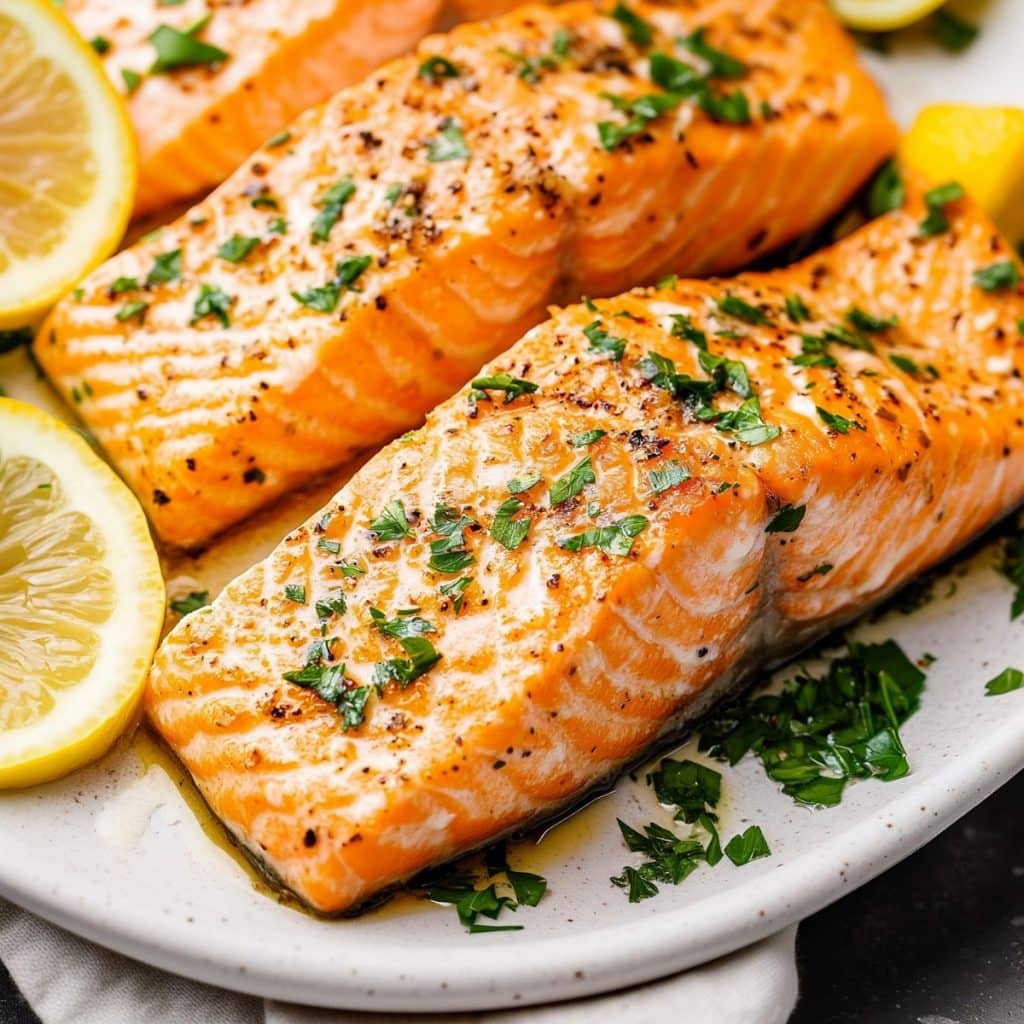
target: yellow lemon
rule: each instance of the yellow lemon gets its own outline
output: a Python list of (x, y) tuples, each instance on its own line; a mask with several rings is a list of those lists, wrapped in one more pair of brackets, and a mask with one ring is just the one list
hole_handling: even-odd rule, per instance
[(959, 105), (936, 105), (924, 109), (903, 141), (901, 155), (906, 164), (927, 174), (934, 182), (953, 181), (959, 182), (984, 209), (1002, 231), (1014, 244), (1024, 239), (1024, 109)]
[(889, 31), (904, 27), (928, 15), (943, 5), (947, 0), (831, 0), (832, 7), (843, 22), (853, 28), (868, 31)]
[(122, 482), (74, 430), (30, 405), (0, 397), (0, 788), (32, 785), (54, 779), (103, 755), (134, 719), (164, 616), (165, 592), (158, 560), (141, 507)]
[(108, 80), (96, 55), (51, 0), (0, 0), (0, 329), (28, 326), (117, 246), (130, 215), (137, 179), (135, 143), (124, 105)]

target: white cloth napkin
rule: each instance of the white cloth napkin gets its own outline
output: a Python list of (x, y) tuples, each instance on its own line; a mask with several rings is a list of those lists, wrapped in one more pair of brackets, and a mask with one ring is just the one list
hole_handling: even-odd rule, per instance
[(786, 1024), (796, 1003), (795, 926), (743, 951), (674, 977), (626, 991), (548, 1007), (469, 1014), (398, 1015), (319, 1010), (258, 999), (192, 982), (144, 965), (94, 945), (0, 900), (0, 958), (43, 1024), (443, 1024), (582, 1024), (601, 1019), (630, 1024), (658, 1024), (682, 1016), (715, 1024)]

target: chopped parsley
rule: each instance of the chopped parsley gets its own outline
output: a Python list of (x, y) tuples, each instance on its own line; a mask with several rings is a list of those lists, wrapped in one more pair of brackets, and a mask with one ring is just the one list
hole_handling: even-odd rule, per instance
[(270, 220), (267, 227), (268, 233), (273, 234), (282, 235), (286, 233), (287, 229), (287, 221), (282, 217), (278, 216)]
[(771, 852), (760, 827), (753, 825), (740, 835), (733, 837), (724, 848), (724, 853), (735, 866), (742, 866), (756, 859), (770, 856)]
[(140, 300), (136, 300), (127, 303), (120, 308), (115, 315), (116, 321), (123, 322), (135, 318), (141, 323), (149, 306), (148, 302)]
[(286, 600), (302, 605), (306, 604), (307, 599), (305, 586), (298, 584), (287, 584), (284, 589), (284, 596)]
[(651, 121), (678, 107), (682, 100), (680, 95), (673, 93), (655, 93), (629, 100), (609, 95), (604, 96), (617, 108), (628, 116), (628, 120), (622, 124), (602, 120), (596, 125), (599, 140), (606, 151), (613, 151), (633, 136), (644, 133)]
[(216, 251), (217, 256), (229, 262), (237, 264), (243, 262), (254, 250), (260, 243), (260, 238), (235, 233), (218, 247)]
[(380, 695), (389, 682), (396, 682), (402, 691), (432, 668), (441, 658), (431, 642), (420, 636), (406, 636), (397, 641), (409, 658), (395, 658), (375, 663), (373, 673), (373, 684)]
[(284, 673), (283, 678), (287, 681), (312, 691), (340, 712), (344, 731), (358, 728), (365, 721), (365, 708), (371, 692), (371, 687), (349, 687), (345, 675), (345, 665), (333, 661), (331, 650), (334, 639), (315, 642), (310, 647), (303, 669)]
[(431, 162), (442, 162), (470, 159), (471, 154), (459, 123), (454, 118), (447, 118), (444, 123), (438, 136), (430, 140), (427, 145), (427, 159)]
[(321, 626), (334, 616), (344, 614), (347, 609), (347, 602), (345, 597), (342, 593), (338, 592), (324, 599), (318, 600), (315, 604), (315, 611)]
[(653, 40), (653, 30), (650, 24), (643, 19), (619, 0), (611, 12), (611, 17), (617, 21), (625, 28), (628, 39), (637, 46), (644, 47), (649, 46)]
[(776, 439), (782, 432), (780, 427), (768, 424), (763, 420), (759, 399), (755, 396), (748, 399), (737, 409), (717, 414), (714, 421), (716, 428), (720, 431), (733, 434), (739, 441), (750, 446), (758, 446)]
[(341, 295), (344, 290), (356, 291), (354, 284), (372, 263), (372, 256), (365, 255), (346, 259), (335, 263), (335, 277), (324, 285), (314, 286), (300, 292), (292, 292), (292, 297), (301, 304), (318, 312), (331, 313), (336, 308)]
[(394, 499), (388, 503), (378, 517), (371, 522), (370, 531), (381, 541), (395, 541), (414, 536), (407, 519), (404, 504), (400, 499)]
[(208, 591), (193, 591), (188, 593), (185, 597), (171, 600), (169, 605), (172, 612), (180, 616), (185, 616), (201, 608), (209, 605), (209, 595)]
[(803, 298), (797, 294), (786, 295), (784, 302), (785, 311), (788, 318), (792, 323), (797, 324), (803, 323), (812, 319), (811, 313)]
[(571, 436), (569, 440), (572, 447), (588, 447), (607, 435), (606, 431), (602, 429), (594, 429)]
[(993, 293), (1017, 288), (1021, 281), (1020, 271), (1016, 263), (1010, 260), (995, 263), (975, 271), (973, 277), (974, 284), (985, 292)]
[(658, 495), (680, 484), (684, 483), (690, 479), (690, 471), (676, 460), (670, 460), (662, 467), (648, 473), (648, 481), (652, 493)]
[(565, 474), (554, 481), (551, 487), (549, 497), (551, 506), (555, 507), (568, 501), (580, 494), (586, 485), (595, 483), (596, 479), (593, 469), (591, 457), (587, 456), (574, 466)]
[(901, 209), (906, 200), (906, 190), (900, 167), (894, 159), (884, 164), (874, 179), (869, 190), (868, 202), (869, 212), (872, 217), (878, 217), (885, 213)]
[(120, 74), (126, 90), (129, 95), (135, 92), (138, 88), (142, 81), (143, 76), (139, 73), (133, 70), (126, 68), (121, 68)]
[(89, 44), (98, 55), (106, 54), (112, 46), (108, 38), (98, 35), (89, 40)]
[(705, 41), (706, 30), (702, 28), (688, 36), (676, 39), (677, 43), (705, 61), (710, 66), (710, 77), (729, 79), (736, 79), (744, 76), (747, 72), (747, 66), (741, 61), (713, 47)]
[(153, 46), (158, 56), (149, 70), (150, 74), (164, 73), (181, 68), (218, 64), (227, 59), (230, 55), (217, 47), (199, 40), (198, 35), (210, 20), (211, 14), (206, 14), (183, 31), (167, 25), (161, 25), (146, 38)]
[(176, 249), (155, 256), (153, 265), (146, 277), (146, 285), (151, 286), (175, 281), (181, 278), (181, 265), (182, 249)]
[(435, 626), (415, 614), (417, 609), (403, 609), (398, 612), (396, 618), (388, 619), (384, 612), (372, 606), (369, 610), (372, 623), (383, 635), (398, 640), (423, 636), (437, 631)]
[(205, 317), (213, 316), (226, 328), (230, 326), (229, 310), (234, 299), (218, 286), (203, 282), (200, 286), (199, 294), (194, 303), (193, 314), (189, 324), (194, 325)]
[(440, 537), (430, 543), (431, 556), (428, 562), (428, 568), (446, 575), (457, 575), (475, 562), (474, 556), (465, 548), (464, 529), (477, 525), (468, 517), (460, 515), (456, 508), (446, 505), (437, 505), (431, 523), (432, 529)]
[(269, 138), (264, 145), (264, 148), (269, 149), (277, 148), (291, 140), (291, 132), (287, 129), (279, 132)]
[(531, 489), (543, 480), (542, 476), (539, 472), (533, 471), (528, 471), (520, 476), (510, 479), (507, 484), (507, 488), (511, 494), (518, 494), (523, 493)]
[(648, 519), (642, 515), (635, 514), (624, 517), (607, 526), (590, 528), (577, 535), (559, 538), (557, 543), (560, 548), (572, 551), (576, 551), (595, 546), (607, 554), (625, 557), (631, 552), (634, 539), (648, 527)]
[(926, 677), (893, 640), (878, 644), (850, 643), (847, 655), (833, 658), (821, 675), (802, 670), (778, 692), (738, 702), (721, 709), (703, 729), (699, 749), (734, 765), (751, 751), (759, 757), (769, 777), (781, 785), (783, 792), (800, 804), (829, 807), (839, 803), (849, 780), (875, 778), (890, 782), (909, 773), (909, 763), (898, 728), (917, 710)]
[(626, 345), (626, 339), (611, 335), (604, 327), (600, 320), (595, 320), (584, 329), (584, 334), (588, 339), (590, 344), (588, 351), (594, 353), (611, 355), (613, 361), (620, 361), (623, 357)]
[(920, 225), (920, 232), (923, 237), (932, 237), (946, 232), (950, 226), (945, 210), (948, 205), (963, 198), (965, 193), (963, 188), (958, 182), (949, 182), (926, 191), (924, 198), (927, 210), (927, 215)]
[(723, 313), (752, 325), (766, 325), (770, 323), (764, 312), (758, 307), (748, 303), (733, 294), (728, 294), (715, 300), (717, 308)]
[(502, 373), (495, 375), (475, 378), (471, 383), (472, 388), (485, 392), (491, 390), (504, 391), (504, 404), (508, 404), (521, 395), (535, 393), (538, 389), (538, 385), (522, 378), (514, 377), (507, 373)]
[(465, 598), (466, 591), (473, 581), (473, 577), (463, 577), (440, 585), (439, 590), (442, 596), (452, 600), (453, 607), (456, 613), (460, 612)]
[(945, 48), (953, 52), (960, 52), (968, 48), (976, 39), (981, 31), (978, 27), (961, 19), (946, 8), (940, 8), (933, 16), (931, 23), (931, 32), (935, 39)]
[(520, 546), (527, 536), (532, 522), (528, 516), (520, 519), (513, 518), (523, 509), (523, 502), (514, 496), (504, 500), (499, 507), (491, 528), (491, 536), (504, 547), (509, 550), (514, 550)]
[(832, 413), (819, 406), (815, 406), (816, 410), (819, 417), (826, 426), (842, 435), (848, 435), (851, 429), (855, 429), (863, 431), (867, 429), (862, 424), (855, 420), (848, 419), (838, 414)]
[(986, 695), (989, 696), (1006, 694), (1024, 688), (1024, 673), (1019, 669), (1008, 667), (1001, 672), (986, 684)]
[(1012, 622), (1024, 614), (1024, 531), (1019, 528), (1006, 540), (999, 563), (997, 567), (1000, 573), (1012, 583), (1015, 588), (1015, 594), (1012, 602), (1010, 616)]
[(894, 315), (886, 318), (877, 317), (855, 306), (845, 313), (845, 318), (853, 329), (868, 333), (880, 333), (897, 326), (899, 322), (898, 317)]
[(119, 276), (110, 286), (108, 290), (111, 297), (128, 291), (139, 289), (139, 284), (137, 279), (133, 277)]
[(345, 206), (356, 193), (356, 185), (352, 174), (346, 174), (323, 193), (319, 200), (320, 210), (313, 221), (311, 235), (314, 242), (325, 242), (329, 239), (332, 229), (340, 218)]
[(460, 74), (459, 70), (455, 64), (443, 56), (435, 54), (424, 60), (419, 66), (417, 74), (419, 78), (433, 83), (447, 78), (458, 78)]
[(806, 511), (806, 505), (795, 506), (788, 504), (781, 507), (764, 529), (766, 533), (788, 533), (795, 532), (803, 521)]

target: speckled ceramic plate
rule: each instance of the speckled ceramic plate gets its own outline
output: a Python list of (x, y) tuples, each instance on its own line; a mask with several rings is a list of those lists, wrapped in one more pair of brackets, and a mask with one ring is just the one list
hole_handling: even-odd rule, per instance
[[(274, 899), (220, 842), (217, 828), (190, 799), (188, 784), (144, 737), (114, 752), (102, 763), (57, 785), (0, 797), (0, 894), (76, 932), (148, 963), (237, 990), (319, 1005), (380, 1010), (453, 1010), (533, 1003), (594, 993), (667, 974), (738, 948), (818, 909), (909, 854), (1024, 767), (1024, 691), (987, 698), (983, 683), (1009, 664), (1024, 667), (1024, 624), (1009, 622), (1010, 586), (993, 571), (991, 553), (982, 552), (959, 574), (937, 587), (935, 600), (911, 616), (895, 615), (857, 631), (866, 638), (894, 637), (911, 656), (935, 655), (921, 709), (902, 730), (913, 773), (897, 782), (851, 785), (841, 806), (824, 812), (802, 809), (780, 794), (753, 760), (724, 771), (722, 831), (728, 837), (754, 822), (762, 826), (773, 855), (745, 866), (698, 870), (680, 887), (664, 887), (658, 898), (632, 905), (608, 880), (632, 859), (621, 846), (615, 817), (639, 824), (667, 818), (644, 783), (627, 781), (541, 840), (515, 843), (510, 852), (514, 865), (546, 874), (551, 888), (540, 906), (515, 915), (523, 931), (468, 936), (451, 911), (406, 896), (352, 921), (320, 921)], [(955, 58), (909, 39), (888, 59), (872, 59), (905, 121), (923, 101), (954, 98), (1020, 103), (1019, 41), (1024, 38), (1024, 5), (1005, 0), (986, 5), (984, 36), (968, 54)], [(266, 518), (188, 572), (211, 587), (271, 545), (285, 527), (316, 505), (322, 495), (309, 494), (300, 508)], [(9, 391), (48, 400), (15, 356), (0, 360), (0, 380)]]

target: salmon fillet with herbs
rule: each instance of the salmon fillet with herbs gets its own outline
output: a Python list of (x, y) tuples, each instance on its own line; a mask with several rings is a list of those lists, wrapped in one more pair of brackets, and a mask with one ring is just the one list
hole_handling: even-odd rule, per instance
[(817, 225), (841, 207), (898, 140), (877, 87), (858, 66), (854, 48), (820, 0), (697, 0), (674, 4), (536, 6), (426, 40), (416, 55), (396, 62), (293, 123), (287, 140), (256, 155), (212, 197), (158, 235), (114, 257), (55, 310), (36, 338), (35, 354), (143, 502), (160, 537), (181, 547), (199, 545), (272, 499), (421, 422), (425, 413), (544, 316), (548, 302), (617, 292), (671, 270), (697, 275), (733, 268)]
[[(410, 50), (446, 10), (444, 0), (255, 0), (182, 0), (172, 3), (153, 0), (64, 0), (62, 7), (82, 34), (92, 43), (128, 105), (140, 149), (140, 179), (135, 210), (140, 215), (192, 197), (221, 183), (254, 149), (308, 107), (321, 102), (386, 61)], [(483, 17), (509, 9), (515, 0), (473, 0), (471, 9)], [(455, 18), (464, 12), (452, 10), (446, 16)]]
[(886, 215), (830, 249), (789, 269), (706, 282), (684, 281), (558, 311), (429, 416), (425, 427), (383, 449), (319, 514), (168, 636), (154, 663), (146, 700), (149, 716), (232, 834), (303, 900), (322, 912), (344, 911), (418, 871), (543, 818), (615, 773), (735, 688), (758, 666), (780, 658), (855, 615), (961, 545), (1024, 498), (1024, 293), (1014, 253), (978, 210), (941, 189)]

